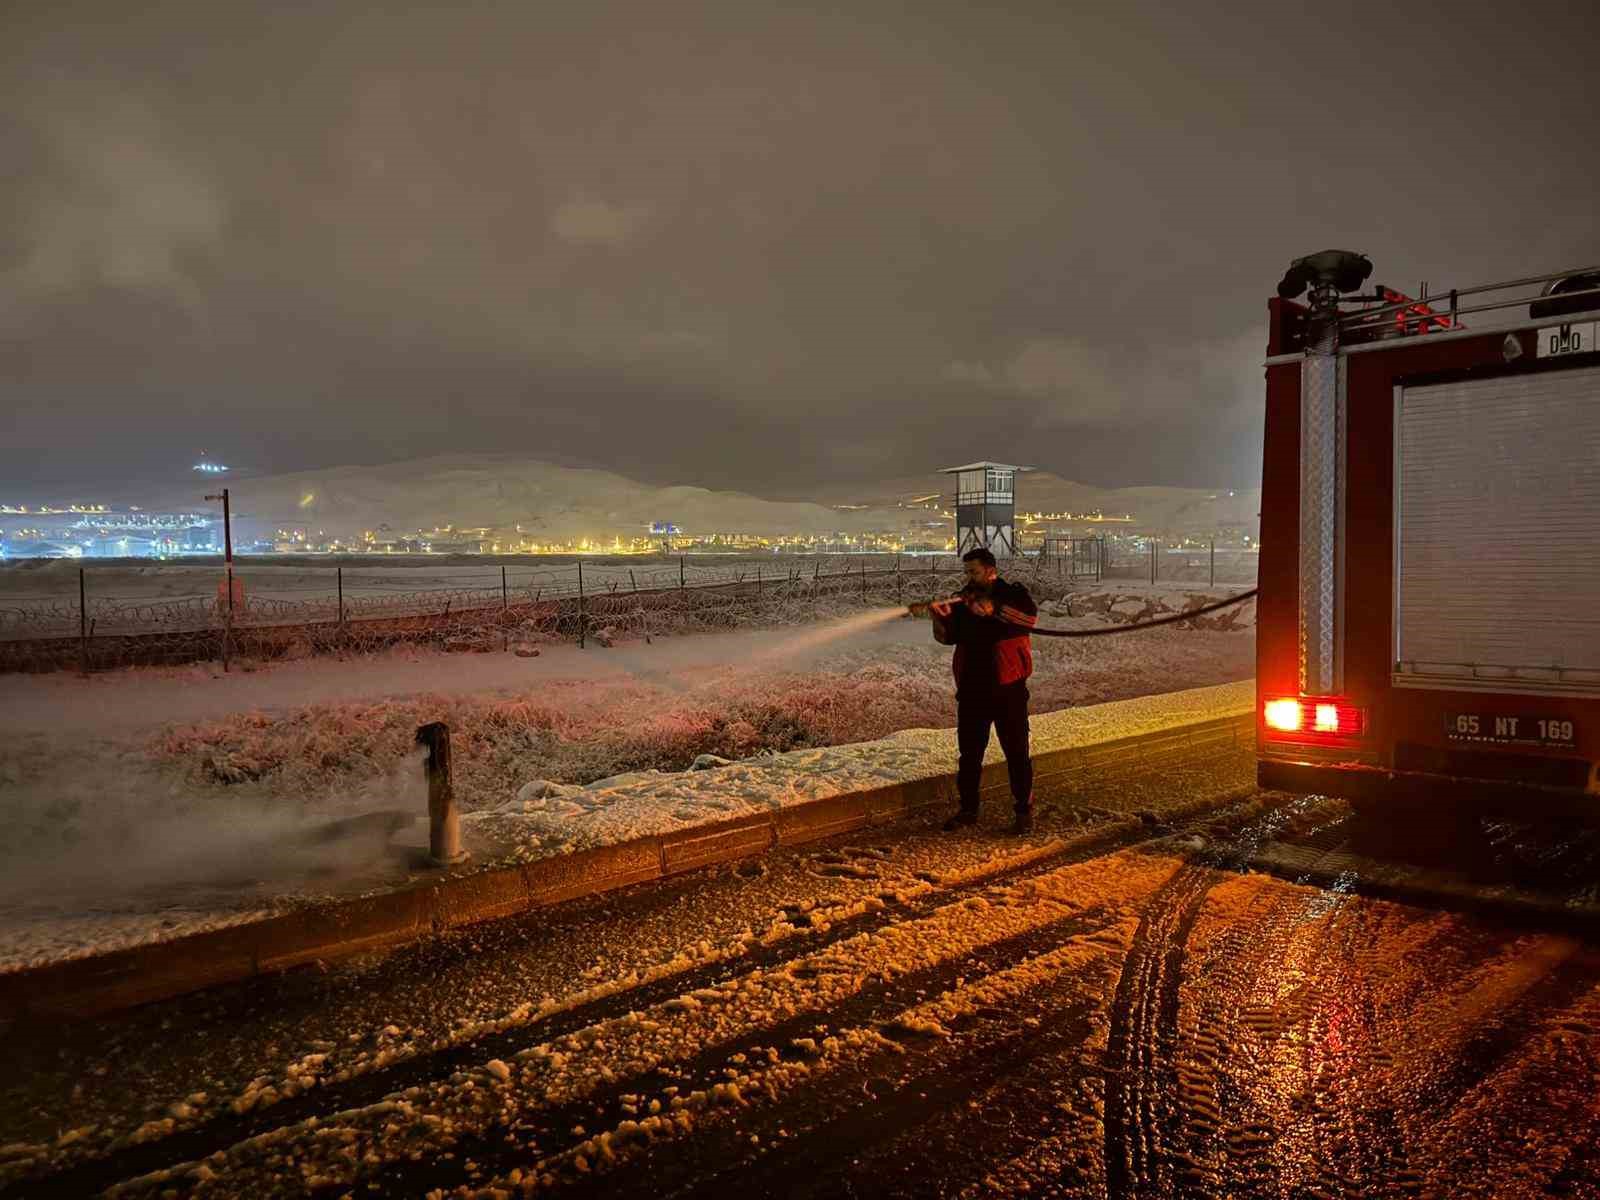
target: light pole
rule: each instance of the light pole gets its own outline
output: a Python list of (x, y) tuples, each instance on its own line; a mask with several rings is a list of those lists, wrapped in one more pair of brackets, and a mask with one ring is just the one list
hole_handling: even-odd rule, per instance
[(231, 519), (229, 489), (225, 487), (219, 495), (207, 495), (204, 500), (213, 502), (220, 499), (223, 505), (225, 541), (225, 556), (227, 615), (222, 642), (222, 660), (225, 673), (229, 670), (229, 643), (233, 613), (233, 568), (231, 534)]

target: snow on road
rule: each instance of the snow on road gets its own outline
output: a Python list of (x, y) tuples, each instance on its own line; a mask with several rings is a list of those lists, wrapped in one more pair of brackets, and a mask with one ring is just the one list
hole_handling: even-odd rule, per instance
[[(709, 1194), (1063, 1195), (1444, 1195), (1489, 1198), (1590, 1194), (1600, 1181), (1589, 1147), (1600, 1128), (1591, 1080), (1600, 1043), (1600, 956), (1576, 938), (1366, 897), (1354, 877), (1330, 891), (1231, 869), (1250, 848), (1296, 823), (1338, 820), (1330, 801), (1258, 798), (1211, 812), (1193, 828), (1110, 853), (1070, 850), (1070, 836), (1010, 862), (992, 837), (915, 833), (883, 848), (819, 848), (776, 856), (771, 879), (725, 870), (682, 892), (594, 906), (555, 927), (531, 919), (457, 937), (458, 946), (407, 949), (391, 964), (245, 999), (191, 1000), (41, 1047), (36, 1060), (62, 1073), (43, 1104), (60, 1124), (23, 1112), (24, 1088), (0, 1082), (0, 1110), (18, 1134), (0, 1153), (0, 1188), (127, 1196), (283, 1197), (318, 1190), (449, 1196)], [(96, 1083), (74, 1104), (65, 1096), (80, 1063), (95, 1065)], [(176, 1051), (147, 1036), (163, 1022), (194, 1031)], [(823, 873), (837, 857), (872, 866), (867, 878)]]

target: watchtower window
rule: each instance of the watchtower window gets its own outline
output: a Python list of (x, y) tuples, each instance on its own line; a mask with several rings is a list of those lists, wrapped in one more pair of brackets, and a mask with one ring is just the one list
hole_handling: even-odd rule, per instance
[(997, 492), (1010, 493), (1013, 489), (1013, 474), (1008, 471), (989, 469), (986, 473), (986, 491), (991, 492)]

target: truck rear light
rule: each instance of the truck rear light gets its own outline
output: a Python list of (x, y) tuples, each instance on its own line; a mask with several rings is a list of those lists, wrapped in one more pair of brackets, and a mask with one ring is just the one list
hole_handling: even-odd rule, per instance
[(1294, 735), (1303, 740), (1347, 739), (1361, 737), (1366, 731), (1365, 710), (1339, 697), (1281, 697), (1266, 699), (1263, 705), (1263, 723), (1270, 734)]
[(1289, 698), (1267, 700), (1264, 706), (1264, 720), (1268, 728), (1283, 732), (1294, 732), (1299, 730), (1303, 722), (1299, 700)]

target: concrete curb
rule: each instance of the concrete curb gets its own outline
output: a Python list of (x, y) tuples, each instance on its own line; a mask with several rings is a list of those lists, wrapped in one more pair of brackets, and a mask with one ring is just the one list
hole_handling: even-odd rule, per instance
[[(771, 812), (515, 865), (470, 870), (376, 895), (310, 907), (263, 920), (0, 975), (0, 1019), (88, 1017), (313, 963), (324, 963), (413, 941), (434, 933), (763, 854), (772, 850), (899, 822), (932, 808), (956, 804), (954, 773), (818, 799)], [(1189, 723), (1159, 731), (1047, 752), (1034, 757), (1036, 781), (1078, 776), (1146, 760), (1154, 767), (1254, 744), (1254, 707), (1239, 714)], [(1004, 763), (986, 765), (982, 785), (986, 793), (1007, 790)]]

